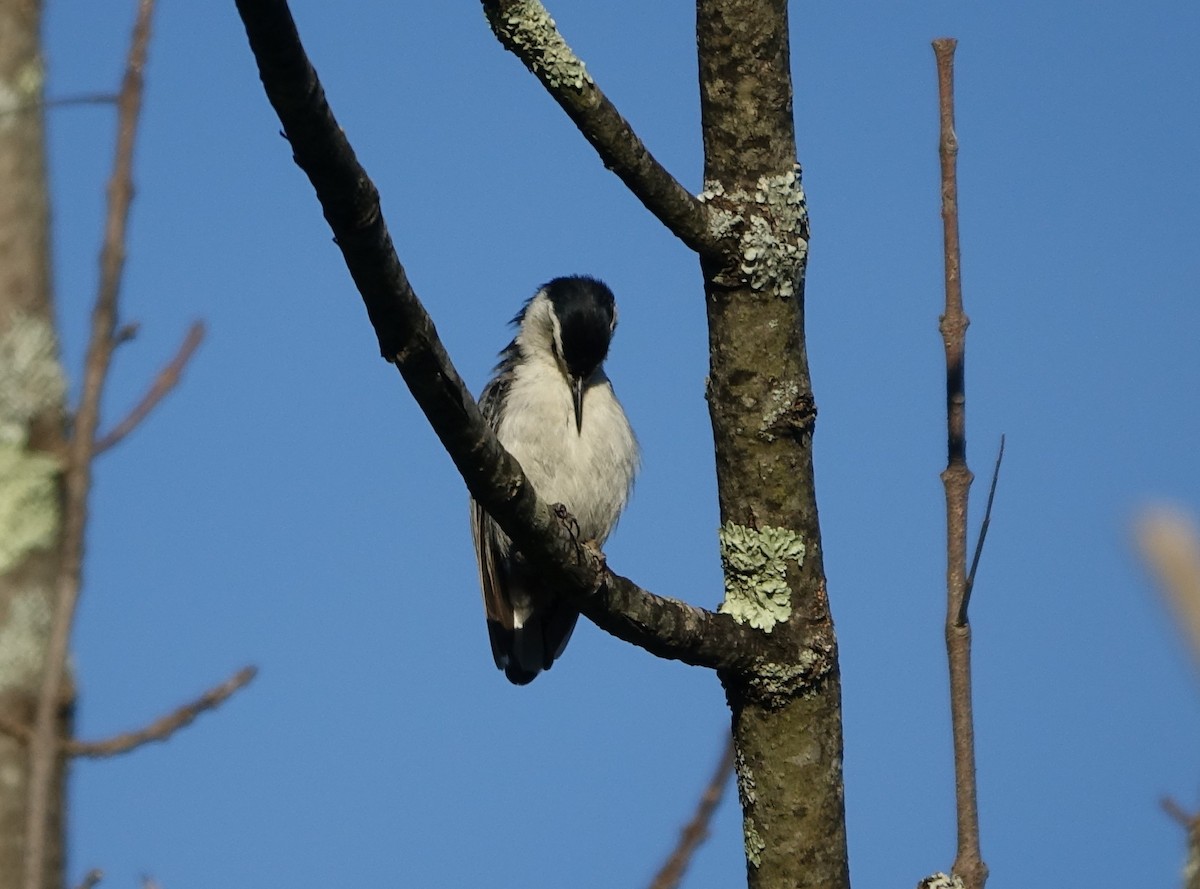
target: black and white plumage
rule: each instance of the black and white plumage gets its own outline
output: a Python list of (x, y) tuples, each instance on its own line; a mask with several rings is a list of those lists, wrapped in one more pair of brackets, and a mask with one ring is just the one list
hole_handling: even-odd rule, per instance
[[(616, 301), (606, 284), (587, 276), (559, 277), (542, 286), (511, 322), (519, 328), (514, 340), (502, 351), (495, 375), (482, 392), (479, 408), (503, 445), (517, 460), (540, 497), (548, 503), (562, 503), (577, 520), (581, 539), (604, 544), (628, 499), (639, 462), (637, 440), (602, 368), (617, 321)], [(472, 501), (471, 523), (492, 650), (496, 664), (514, 684), (527, 684), (563, 652), (579, 614), (545, 586), (490, 517)]]

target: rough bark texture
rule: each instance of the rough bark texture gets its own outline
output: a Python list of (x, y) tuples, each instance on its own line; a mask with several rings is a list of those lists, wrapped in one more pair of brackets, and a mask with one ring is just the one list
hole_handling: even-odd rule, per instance
[(784, 558), (786, 590), (775, 596), (772, 614), (757, 618), (785, 643), (786, 662), (761, 664), (757, 671), (721, 672), (732, 714), (750, 887), (844, 887), (849, 885), (844, 822), (840, 689), (835, 640), (825, 590), (812, 463), (812, 435), (816, 416), (803, 337), (803, 276), (807, 250), (807, 223), (795, 160), (786, 0), (699, 0), (697, 20), (705, 159), (705, 196), (738, 246), (725, 262), (703, 262), (710, 336), (709, 404), (713, 427), (721, 513), (728, 610), (737, 567), (729, 540), (744, 530), (800, 539), (801, 556)]
[[(28, 725), (33, 721), (48, 637), (61, 527), (61, 455), (63, 448), (64, 385), (53, 330), (42, 101), (43, 69), (39, 48), (41, 4), (35, 0), (0, 0), (0, 710), (9, 720)], [(22, 874), (29, 772), (26, 747), (6, 735), (0, 735), (0, 889), (16, 888)], [(60, 768), (51, 805), (44, 886), (57, 888), (63, 884), (64, 770)], [(67, 737), (73, 693), (68, 687), (63, 694), (58, 727), (59, 739)]]

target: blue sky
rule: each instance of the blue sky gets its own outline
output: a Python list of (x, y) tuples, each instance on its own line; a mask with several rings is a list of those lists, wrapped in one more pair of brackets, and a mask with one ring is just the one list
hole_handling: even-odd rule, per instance
[[(1200, 807), (1200, 677), (1131, 550), (1130, 519), (1143, 504), (1164, 499), (1199, 511), (1200, 273), (1200, 7), (1190, 2), (795, 3), (792, 18), (798, 140), (812, 220), (807, 332), (819, 411), (815, 461), (830, 593), (842, 651), (851, 875), (858, 886), (910, 885), (953, 860), (952, 785), (943, 644), (943, 364), (937, 321), (942, 298), (932, 37), (957, 36), (963, 275), (968, 315), (968, 430), (977, 523), (1000, 433), (1009, 436), (1004, 474), (974, 602), (981, 819), (991, 885), (1178, 886), (1184, 838), (1157, 806), (1161, 794)], [(160, 8), (151, 52), (123, 306), (142, 333), (120, 351), (104, 410), (119, 420), (198, 317), (210, 334), (171, 401), (98, 467), (83, 600), (74, 645), (81, 735), (94, 739), (143, 724), (251, 661), (262, 669), (251, 689), (170, 741), (114, 762), (78, 764), (72, 781), (71, 876), (101, 866), (115, 888), (152, 873), (167, 889), (275, 885), (642, 886), (673, 844), (718, 753), (728, 714), (713, 675), (648, 656), (582, 624), (556, 668), (528, 688), (512, 688), (491, 665), (468, 533), (465, 490), (394, 371), (379, 358), (362, 306), (262, 92), (232, 3), (167, 3)], [(578, 271), (604, 277), (619, 297), (622, 321), (608, 367), (645, 450), (636, 496), (607, 549), (612, 566), (652, 590), (711, 607), (721, 598), (711, 442), (703, 393), (706, 336), (698, 265), (605, 169), (530, 75), (493, 40), (477, 4), (304, 3), (293, 10), (339, 119), (380, 190), (396, 246), (460, 370), (477, 391), (510, 334), (504, 323), (543, 280)], [(659, 159), (691, 190), (701, 188), (692, 5), (681, 2), (599, 4), (562, 0), (549, 5), (567, 39)], [(57, 284), (64, 354), (80, 367), (113, 140), (111, 108), (56, 109), (50, 118)], [(50, 4), (46, 33), (51, 97), (116, 88), (133, 4)], [(736, 885), (743, 875), (738, 807), (728, 798), (688, 885)]]

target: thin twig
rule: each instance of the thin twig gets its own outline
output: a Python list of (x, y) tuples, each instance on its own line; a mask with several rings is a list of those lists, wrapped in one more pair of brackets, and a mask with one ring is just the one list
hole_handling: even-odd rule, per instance
[(695, 852), (708, 837), (708, 827), (713, 814), (719, 805), (734, 766), (734, 744), (731, 736), (726, 742), (720, 759), (699, 801), (693, 817), (683, 829), (678, 844), (650, 884), (650, 889), (677, 889)]
[(58, 751), (56, 725), (69, 641), (81, 582), (84, 536), (87, 517), (94, 440), (98, 424), (101, 397), (114, 345), (118, 295), (125, 250), (125, 233), (133, 190), (132, 181), (133, 149), (143, 90), (142, 73), (145, 66), (154, 0), (140, 0), (118, 104), (118, 133), (114, 169), (109, 182), (104, 244), (101, 251), (98, 293), (93, 310), (82, 392), (64, 472), (64, 527), (53, 615), (30, 750), (29, 804), (27, 809), (24, 889), (42, 889), (51, 796)]
[(687, 190), (655, 159), (635, 132), (593, 80), (582, 61), (571, 51), (540, 0), (482, 0), (483, 9), (497, 38), (533, 73), (597, 152), (605, 167), (615, 173), (645, 207), (690, 248), (703, 255), (715, 253), (721, 244), (711, 231), (705, 206)]
[[(258, 668), (247, 666), (219, 685), (208, 690), (198, 697), (142, 728), (100, 741), (67, 740), (60, 745), (61, 752), (70, 757), (95, 758), (106, 758), (129, 752), (147, 743), (167, 740), (176, 732), (189, 725), (202, 713), (216, 708), (255, 678)], [(33, 733), (31, 728), (0, 715), (0, 731), (22, 744), (30, 743)]]
[(115, 105), (118, 100), (118, 95), (110, 93), (93, 93), (67, 96), (14, 106), (0, 111), (0, 119), (7, 115), (37, 110), (92, 105)]
[(207, 691), (199, 697), (139, 730), (125, 733), (98, 742), (71, 741), (66, 744), (66, 753), (70, 756), (92, 758), (106, 758), (129, 752), (148, 743), (168, 740), (174, 733), (189, 725), (202, 713), (216, 708), (255, 678), (258, 670), (252, 666), (247, 666), (221, 684)]
[(203, 339), (205, 332), (204, 324), (198, 321), (193, 323), (173, 359), (159, 372), (152, 385), (140, 401), (121, 422), (94, 443), (94, 454), (103, 453), (118, 443), (138, 426), (166, 396), (178, 385), (183, 370)]
[(947, 370), (947, 403), (948, 465), (942, 476), (945, 490), (947, 517), (947, 612), (945, 630), (950, 679), (957, 818), (957, 850), (953, 870), (969, 889), (983, 889), (988, 873), (980, 851), (971, 678), (971, 630), (966, 618), (967, 572), (966, 568), (968, 499), (972, 476), (966, 460), (965, 334), (969, 322), (964, 312), (961, 287), (956, 175), (957, 139), (954, 127), (953, 60), (957, 40), (945, 38), (933, 41), (938, 77), (940, 124), (939, 146), (945, 263), (945, 311), (939, 323), (945, 346)]
[(1178, 824), (1185, 829), (1190, 829), (1194, 821), (1200, 817), (1189, 814), (1177, 801), (1170, 797), (1163, 797), (1160, 801), (1160, 806), (1167, 815)]
[(967, 625), (969, 604), (974, 585), (977, 570), (990, 524), (991, 516), (1005, 445), (1005, 436), (1002, 434), (991, 481), (984, 517), (981, 524), (971, 565), (967, 578), (956, 622), (959, 627)]

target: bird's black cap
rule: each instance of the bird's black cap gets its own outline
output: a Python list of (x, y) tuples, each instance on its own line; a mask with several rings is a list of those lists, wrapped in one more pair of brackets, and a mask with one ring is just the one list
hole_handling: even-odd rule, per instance
[(552, 304), (561, 329), (562, 359), (571, 375), (585, 380), (601, 365), (606, 358), (615, 325), (615, 299), (612, 292), (602, 281), (586, 276), (571, 276), (553, 279), (542, 288)]

